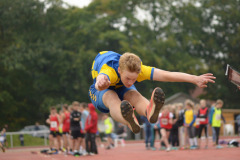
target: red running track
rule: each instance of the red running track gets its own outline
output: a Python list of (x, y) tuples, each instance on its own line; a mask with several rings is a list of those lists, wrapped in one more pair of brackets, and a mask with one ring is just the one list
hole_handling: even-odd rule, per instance
[[(0, 160), (74, 160), (78, 159), (89, 160), (161, 160), (191, 160), (240, 160), (240, 148), (229, 148), (225, 145), (223, 149), (217, 149), (210, 145), (208, 149), (188, 150), (173, 150), (169, 152), (156, 150), (157, 151), (146, 150), (145, 145), (142, 141), (140, 142), (132, 142), (128, 142), (125, 147), (119, 146), (110, 150), (107, 150), (103, 148), (98, 148), (100, 154), (92, 156), (88, 156), (74, 157), (70, 155), (59, 154), (57, 155), (45, 155), (38, 152), (44, 148), (21, 148), (9, 149), (4, 153), (0, 152)], [(157, 145), (160, 143), (156, 143), (156, 147)], [(201, 143), (204, 145), (204, 142)]]

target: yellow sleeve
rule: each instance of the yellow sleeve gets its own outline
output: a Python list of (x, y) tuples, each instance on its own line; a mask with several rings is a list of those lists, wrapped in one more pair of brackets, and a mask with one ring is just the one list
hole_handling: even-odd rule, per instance
[(154, 68), (149, 66), (143, 65), (141, 63), (141, 71), (137, 79), (137, 82), (140, 82), (144, 80), (152, 80), (153, 72), (154, 72)]
[(111, 67), (106, 64), (104, 64), (101, 69), (99, 74), (102, 74), (107, 75), (111, 83), (110, 86), (115, 86), (120, 80), (120, 79), (117, 74), (115, 70)]

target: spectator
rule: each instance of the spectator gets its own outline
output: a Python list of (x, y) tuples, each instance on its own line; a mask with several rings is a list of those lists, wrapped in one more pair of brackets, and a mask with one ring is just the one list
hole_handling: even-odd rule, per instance
[(141, 116), (141, 119), (143, 123), (144, 132), (145, 136), (145, 146), (147, 150), (151, 149), (152, 150), (156, 150), (155, 146), (154, 148), (153, 138), (154, 124), (151, 124), (147, 119), (145, 116)]
[(236, 118), (236, 122), (238, 126), (238, 134), (240, 137), (240, 113)]
[(112, 135), (113, 131), (113, 122), (111, 118), (106, 114), (104, 114), (103, 117), (105, 128), (105, 135), (107, 139), (107, 145), (106, 149), (110, 149), (114, 147)]
[(155, 141), (158, 133), (159, 136), (159, 139), (161, 139), (160, 126), (161, 128), (160, 123), (158, 120), (153, 126), (153, 137), (152, 142), (153, 140), (153, 145), (155, 148)]
[(196, 118), (196, 114), (195, 116), (193, 111), (194, 103), (190, 100), (186, 100), (185, 103), (186, 109), (184, 119), (184, 125), (186, 126), (188, 135), (189, 137), (190, 149), (196, 149), (197, 145), (197, 140), (195, 136), (195, 130), (194, 123)]
[(176, 105), (172, 105), (171, 110), (171, 111), (173, 114), (173, 122), (172, 127), (170, 131), (170, 137), (171, 141), (170, 141), (172, 145), (172, 149), (178, 149), (179, 145), (179, 140), (178, 133), (179, 135), (178, 130), (178, 122), (177, 124), (178, 118), (178, 114), (177, 107)]
[(24, 135), (22, 134), (19, 135), (20, 145), (23, 146), (24, 146)]
[(178, 117), (177, 122), (176, 122), (178, 126), (179, 136), (179, 144), (181, 148), (184, 148), (185, 144), (185, 138), (184, 125), (183, 127), (184, 121), (184, 115), (185, 111), (182, 103), (178, 103), (177, 106), (178, 113)]
[(6, 130), (7, 129), (3, 128), (0, 133), (0, 146), (3, 152), (5, 152), (5, 143), (6, 139), (5, 141), (6, 137)]
[(81, 155), (79, 151), (81, 138), (82, 137), (80, 124), (81, 117), (81, 113), (79, 112), (78, 111), (80, 104), (78, 101), (74, 101), (72, 104), (72, 110), (73, 110), (70, 116), (70, 127), (72, 139), (72, 148), (74, 151), (73, 155), (77, 157)]
[(162, 109), (161, 113), (159, 115), (159, 119), (161, 128), (160, 130), (162, 137), (160, 141), (160, 150), (161, 148), (161, 143), (164, 142), (164, 144), (165, 144), (167, 148), (166, 149), (167, 152), (171, 150), (171, 149), (168, 139), (169, 139), (170, 131), (172, 127), (173, 119), (173, 115), (169, 110), (169, 106), (164, 106)]
[(199, 120), (200, 125), (199, 127), (198, 142), (200, 148), (201, 144), (201, 136), (203, 129), (205, 134), (206, 140), (205, 149), (209, 148), (208, 147), (208, 115), (209, 115), (207, 106), (206, 105), (206, 100), (202, 99), (201, 101), (200, 99), (200, 108), (198, 112), (197, 117)]
[(117, 132), (116, 130), (116, 135), (115, 144), (114, 142), (115, 148), (118, 144), (118, 141), (120, 141), (122, 146), (125, 146), (125, 140), (124, 139), (127, 135), (126, 130), (126, 126), (120, 123), (118, 123)]
[(96, 142), (97, 125), (98, 123), (98, 116), (95, 110), (95, 106), (94, 108), (93, 104), (88, 104), (89, 111), (90, 111), (88, 116), (87, 117), (85, 125), (86, 137), (86, 143), (85, 141), (86, 146), (86, 150), (89, 155), (99, 154), (98, 153)]
[(62, 127), (63, 143), (63, 150), (65, 153), (66, 154), (68, 153), (69, 145), (68, 141), (69, 137), (70, 127), (70, 114), (71, 114), (68, 109), (68, 105), (66, 104), (64, 104), (62, 108), (63, 110), (63, 112), (61, 114), (61, 121)]
[(216, 139), (216, 135), (214, 127), (213, 128), (210, 122), (210, 118), (211, 110), (213, 110), (216, 104), (214, 102), (211, 106), (208, 116), (209, 118), (208, 119), (209, 123), (209, 127), (211, 127), (212, 133), (212, 141), (215, 146)]
[(219, 139), (220, 130), (221, 124), (221, 118), (224, 122), (225, 124), (225, 120), (222, 114), (222, 110), (221, 109), (223, 106), (223, 101), (219, 99), (216, 101), (216, 105), (215, 107), (211, 109), (210, 114), (210, 123), (213, 128), (214, 128), (216, 135), (216, 147), (217, 149), (221, 149), (223, 147), (221, 146), (220, 146), (218, 141)]
[(62, 146), (58, 143), (57, 138), (59, 135), (59, 123), (60, 121), (59, 116), (55, 107), (51, 107), (50, 109), (50, 113), (49, 117), (46, 121), (46, 123), (50, 124), (50, 129), (49, 140), (50, 150), (49, 154), (56, 154), (58, 153), (58, 149), (62, 148), (60, 147)]
[[(197, 117), (198, 115), (198, 114), (200, 107), (201, 109), (200, 104), (196, 104), (194, 107), (194, 116), (196, 117), (195, 122), (194, 125), (195, 129), (195, 133), (194, 138), (198, 139), (200, 126), (200, 118)], [(200, 147), (200, 145), (197, 141), (198, 146), (197, 144), (196, 149), (199, 149)], [(206, 146), (205, 148), (207, 148)]]
[(8, 130), (9, 129), (8, 124), (5, 124), (4, 126), (5, 130), (5, 134), (4, 145), (7, 149), (8, 147), (8, 142), (6, 137), (6, 133)]
[(36, 131), (40, 130), (39, 125), (38, 121), (37, 123), (36, 121), (34, 129)]
[(86, 139), (85, 135), (86, 137), (85, 132), (85, 126), (86, 120), (89, 114), (89, 111), (86, 109), (90, 109), (88, 108), (88, 104), (84, 102), (80, 104), (80, 106), (79, 110), (81, 113), (81, 133), (83, 134), (82, 141), (80, 143), (80, 149), (82, 154), (85, 155), (87, 154), (86, 150), (85, 137)]

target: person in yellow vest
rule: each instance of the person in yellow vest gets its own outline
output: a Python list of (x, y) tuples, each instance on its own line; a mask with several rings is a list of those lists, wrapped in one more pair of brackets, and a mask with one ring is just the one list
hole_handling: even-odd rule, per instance
[(197, 140), (195, 136), (195, 126), (194, 126), (196, 118), (196, 115), (195, 115), (193, 110), (194, 104), (191, 100), (186, 100), (185, 102), (186, 110), (184, 116), (184, 126), (187, 127), (188, 136), (189, 136), (190, 149), (194, 149), (198, 148)]
[(222, 108), (224, 103), (223, 102), (222, 100), (218, 99), (216, 102), (215, 106), (211, 108), (210, 113), (210, 118), (209, 116), (211, 126), (214, 128), (216, 135), (216, 148), (220, 149), (221, 148), (223, 147), (221, 146), (220, 146), (218, 142), (219, 138), (221, 124), (221, 120), (223, 120), (225, 124), (225, 120), (222, 114), (222, 112), (221, 108)]
[(106, 114), (105, 113), (103, 117), (105, 128), (105, 135), (107, 138), (107, 145), (106, 149), (110, 149), (114, 147), (112, 136), (113, 131), (114, 127), (113, 120)]

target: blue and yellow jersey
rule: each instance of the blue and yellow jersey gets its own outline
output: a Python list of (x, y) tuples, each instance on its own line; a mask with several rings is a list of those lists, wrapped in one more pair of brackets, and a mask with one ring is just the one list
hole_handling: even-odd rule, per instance
[[(111, 83), (109, 88), (115, 89), (119, 88), (123, 86), (123, 84), (120, 79), (120, 76), (118, 72), (119, 62), (121, 55), (115, 52), (111, 51), (101, 51), (96, 57), (92, 65), (92, 70), (91, 68), (92, 77), (95, 84), (96, 80), (96, 79), (99, 74), (103, 74), (106, 75)], [(141, 65), (141, 71), (137, 79), (136, 83), (140, 82), (144, 80), (152, 80), (153, 78), (154, 67), (146, 66), (142, 64)]]

